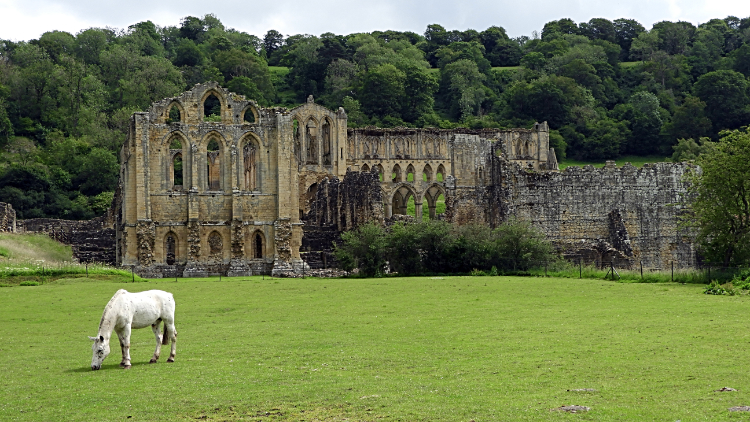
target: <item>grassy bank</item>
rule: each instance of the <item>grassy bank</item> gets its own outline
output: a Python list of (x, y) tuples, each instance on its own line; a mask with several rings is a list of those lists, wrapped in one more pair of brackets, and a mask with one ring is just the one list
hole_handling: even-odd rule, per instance
[(140, 277), (133, 277), (129, 271), (122, 270), (99, 264), (79, 264), (73, 259), (71, 247), (60, 243), (43, 234), (14, 234), (2, 233), (0, 237), (0, 287), (6, 287), (18, 285), (36, 285), (53, 282), (64, 279), (87, 278), (95, 280), (120, 281), (124, 282), (133, 280), (140, 281)]
[[(746, 354), (750, 340), (744, 316), (750, 297), (701, 295), (703, 285), (614, 283), (609, 281), (532, 277), (444, 277), (330, 280), (249, 278), (164, 280), (132, 285), (102, 282), (54, 284), (0, 289), (0, 370), (5, 375), (0, 387), (0, 420), (196, 420), (399, 420), (403, 421), (592, 420), (602, 421), (647, 420), (719, 421), (743, 418), (727, 408), (750, 404), (750, 377), (738, 357)], [(86, 335), (94, 335), (105, 304), (121, 286), (134, 291), (157, 288), (173, 292), (177, 302), (178, 362), (148, 365), (155, 344), (150, 330), (134, 330), (131, 344), (132, 370), (119, 370), (119, 348), (115, 347), (101, 371), (90, 371), (91, 351)], [(585, 414), (568, 414), (551, 410), (570, 403), (592, 408)], [(739, 391), (715, 392), (726, 385)]]
[[(667, 162), (671, 162), (671, 160), (662, 156), (625, 156), (614, 159), (619, 168), (626, 163), (630, 163), (636, 167), (641, 167), (647, 163)], [(561, 171), (568, 167), (573, 166), (578, 166), (582, 167), (586, 165), (592, 165), (597, 168), (601, 168), (605, 166), (605, 160), (595, 160), (587, 161), (568, 159), (560, 160), (559, 167)]]

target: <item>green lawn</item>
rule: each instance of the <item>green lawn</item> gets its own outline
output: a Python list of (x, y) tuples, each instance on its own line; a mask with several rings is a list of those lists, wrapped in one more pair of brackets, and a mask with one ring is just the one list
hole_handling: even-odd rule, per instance
[(270, 73), (281, 76), (282, 77), (289, 73), (290, 69), (288, 67), (278, 66), (268, 66)]
[[(637, 167), (642, 167), (645, 163), (667, 162), (671, 162), (671, 159), (663, 156), (624, 156), (615, 159), (617, 166), (620, 167), (628, 162)], [(582, 161), (570, 159), (565, 159), (559, 162), (559, 167), (561, 171), (568, 167), (573, 166), (580, 166), (582, 167), (590, 164), (597, 168), (605, 167), (605, 160)]]
[[(730, 407), (750, 404), (750, 380), (745, 361), (750, 341), (747, 325), (748, 296), (709, 296), (701, 294), (703, 285), (629, 284), (598, 280), (504, 277), (456, 277), (364, 279), (274, 279), (254, 277), (229, 279), (165, 280), (131, 284), (67, 280), (35, 287), (0, 288), (0, 420), (241, 420), (542, 421), (715, 421), (748, 419), (748, 415), (728, 412)], [(155, 343), (150, 329), (134, 330), (131, 345), (132, 369), (119, 370), (119, 348), (115, 346), (101, 371), (90, 371), (91, 349), (87, 335), (95, 335), (104, 305), (119, 287), (134, 291), (157, 288), (173, 292), (177, 302), (176, 324), (179, 335), (176, 363), (147, 364)], [(568, 414), (550, 410), (571, 403), (591, 407), (588, 413)], [(714, 392), (722, 387), (736, 388), (736, 392)]]

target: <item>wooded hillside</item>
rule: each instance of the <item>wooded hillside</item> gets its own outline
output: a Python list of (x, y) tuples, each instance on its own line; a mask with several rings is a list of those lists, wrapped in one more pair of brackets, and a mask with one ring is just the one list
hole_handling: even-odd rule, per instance
[(595, 19), (577, 24), (568, 18), (546, 23), (540, 33), (510, 39), (501, 26), (478, 30), (448, 30), (437, 24), (429, 25), (424, 33), (385, 31), (352, 34), (284, 35), (272, 29), (261, 38), (224, 26), (214, 15), (184, 18), (178, 26), (159, 27), (147, 20), (123, 30), (92, 28), (73, 34), (59, 31), (47, 32), (35, 41), (15, 42), (0, 40), (0, 201), (11, 203), (21, 218), (50, 217), (85, 219), (103, 213), (110, 203), (119, 173), (117, 153), (126, 133), (129, 115), (148, 107), (151, 102), (175, 95), (197, 83), (213, 80), (264, 105), (295, 106), (312, 93), (318, 102), (334, 109), (342, 105), (348, 113), (350, 126), (480, 127), (529, 127), (534, 121), (547, 121), (551, 128), (551, 143), (559, 157), (583, 160), (614, 158), (621, 155), (675, 155), (675, 159), (694, 159), (705, 143), (717, 139), (720, 131), (750, 125), (750, 18), (714, 19), (697, 27), (687, 22), (658, 22), (649, 31), (632, 19)]

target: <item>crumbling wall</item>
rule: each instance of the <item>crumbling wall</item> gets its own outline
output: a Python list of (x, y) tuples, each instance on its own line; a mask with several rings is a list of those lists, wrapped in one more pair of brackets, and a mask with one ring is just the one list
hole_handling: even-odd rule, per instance
[(115, 231), (110, 221), (111, 217), (109, 213), (91, 220), (80, 221), (42, 218), (23, 220), (19, 220), (17, 224), (17, 232), (22, 233), (43, 233), (60, 242), (71, 246), (74, 258), (81, 262), (93, 262), (116, 265), (115, 238)]
[(353, 229), (371, 220), (383, 225), (384, 215), (380, 183), (377, 172), (362, 172), (348, 171), (342, 182), (337, 177), (325, 178), (319, 183), (315, 199), (310, 202), (310, 210), (303, 217), (303, 234), (302, 245), (300, 249), (302, 258), (312, 268), (327, 268), (335, 266), (335, 261), (332, 254), (334, 243), (340, 240), (342, 231)]
[(2, 202), (0, 202), (0, 232), (12, 233), (16, 232), (16, 213), (11, 204)]
[(626, 266), (641, 261), (647, 268), (667, 268), (673, 260), (676, 267), (693, 267), (697, 261), (693, 234), (679, 224), (679, 217), (685, 210), (687, 186), (682, 177), (692, 166), (685, 163), (664, 163), (646, 164), (641, 169), (628, 164), (619, 168), (610, 161), (605, 168), (597, 169), (592, 166), (569, 167), (562, 172), (539, 172), (527, 170), (505, 160), (502, 151), (494, 151), (491, 161), (491, 183), (482, 197), (473, 189), (449, 189), (452, 221), (460, 222), (456, 209), (471, 207), (484, 211), (484, 220), (494, 228), (512, 215), (530, 222), (544, 232), (549, 240), (568, 258), (600, 262), (614, 259)]

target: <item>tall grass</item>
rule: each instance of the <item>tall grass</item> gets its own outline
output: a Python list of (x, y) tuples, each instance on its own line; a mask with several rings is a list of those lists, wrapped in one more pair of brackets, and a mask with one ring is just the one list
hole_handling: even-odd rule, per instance
[(668, 269), (662, 269), (656, 270), (644, 268), (643, 271), (639, 268), (631, 269), (615, 268), (616, 272), (614, 276), (608, 267), (603, 269), (596, 266), (588, 265), (581, 266), (567, 261), (561, 261), (553, 263), (541, 264), (527, 273), (531, 275), (564, 278), (606, 279), (613, 279), (620, 282), (637, 283), (658, 283), (671, 282), (693, 284), (706, 284), (713, 280), (731, 280), (739, 269)]

